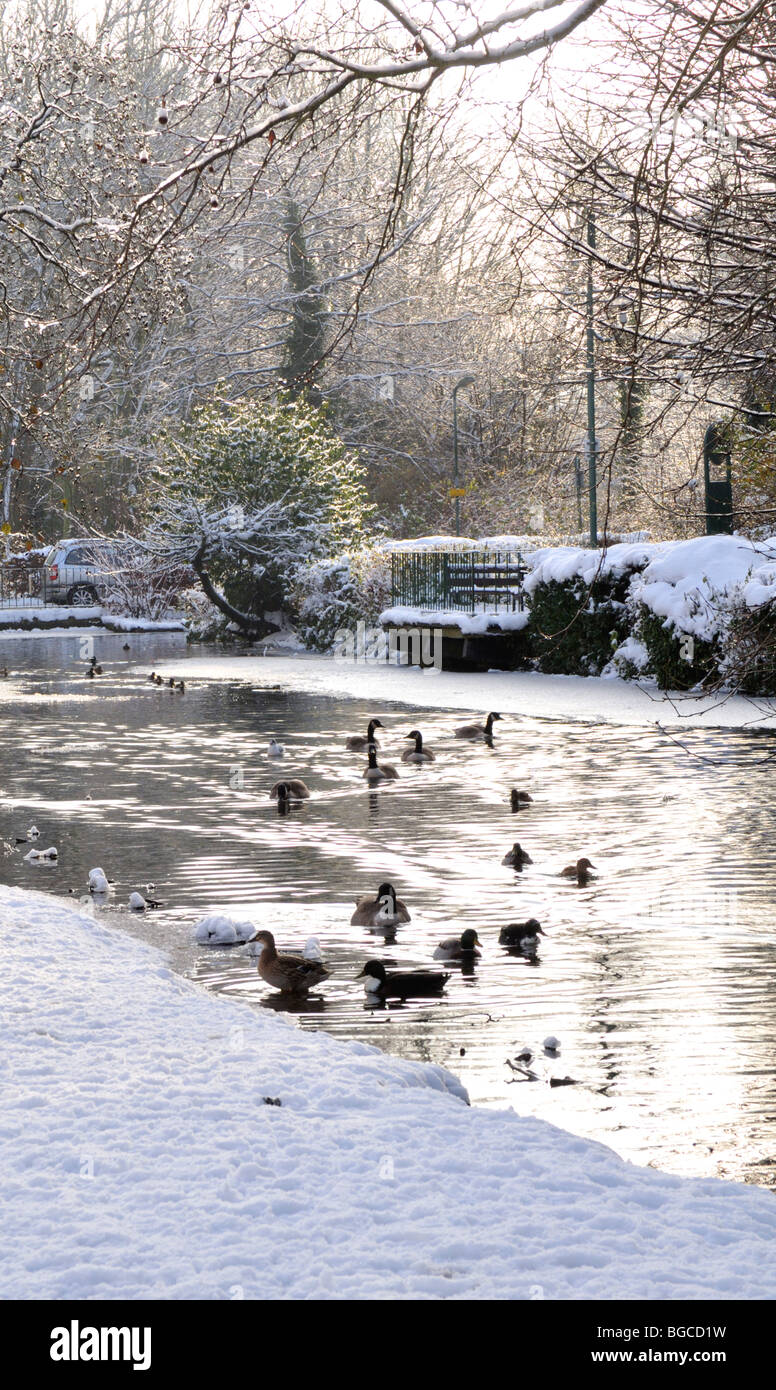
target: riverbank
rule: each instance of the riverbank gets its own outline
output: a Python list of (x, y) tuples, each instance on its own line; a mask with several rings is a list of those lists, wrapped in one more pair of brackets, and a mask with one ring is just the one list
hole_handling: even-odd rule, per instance
[(462, 673), (376, 663), (347, 661), (306, 653), (288, 655), (267, 645), (265, 654), (194, 655), (168, 664), (169, 674), (184, 675), (189, 679), (246, 681), (259, 686), (277, 685), (324, 695), (403, 703), (422, 708), (488, 711), (560, 720), (643, 727), (660, 724), (673, 730), (690, 727), (776, 729), (776, 702), (738, 696), (704, 696), (660, 691), (653, 681), (627, 681), (619, 678), (565, 676), (528, 672)]
[(5, 1298), (237, 1298), (458, 1299), (773, 1298), (776, 1294), (776, 1204), (765, 1190), (714, 1180), (684, 1179), (628, 1164), (602, 1145), (579, 1139), (541, 1120), (467, 1106), (460, 1083), (440, 1067), (396, 1060), (370, 1047), (298, 1030), (273, 1013), (207, 994), (173, 974), (160, 952), (48, 896), (0, 887), (5, 983), (2, 1149), (5, 1208), (0, 1290)]

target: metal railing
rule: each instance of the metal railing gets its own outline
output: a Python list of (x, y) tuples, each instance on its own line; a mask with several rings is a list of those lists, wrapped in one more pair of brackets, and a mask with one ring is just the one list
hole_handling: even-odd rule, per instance
[(458, 551), (421, 551), (417, 552), (393, 552), (391, 559), (392, 605), (439, 610), (461, 611), (466, 613), (515, 611), (524, 607), (523, 582), (527, 569), (519, 553), (510, 552)]
[(58, 566), (54, 577), (49, 566), (30, 566), (12, 560), (0, 564), (0, 609), (32, 609), (47, 605), (88, 606), (100, 606), (100, 594), (104, 586), (105, 576), (83, 566)]

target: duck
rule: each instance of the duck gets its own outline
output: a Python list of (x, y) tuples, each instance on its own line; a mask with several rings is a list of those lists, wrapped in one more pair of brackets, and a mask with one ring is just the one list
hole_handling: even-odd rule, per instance
[(414, 748), (408, 748), (402, 752), (402, 761), (417, 764), (435, 761), (435, 755), (433, 751), (423, 745), (423, 737), (421, 731), (413, 730), (404, 736), (408, 739), (415, 739)]
[(350, 925), (361, 926), (377, 930), (394, 927), (398, 923), (411, 921), (410, 914), (404, 902), (398, 900), (395, 889), (391, 883), (383, 883), (378, 886), (376, 898), (365, 896), (356, 900), (356, 910), (351, 919)]
[(186, 689), (184, 680), (182, 678), (177, 684), (175, 688), (180, 693), (185, 693)]
[(9, 669), (5, 666), (0, 669), (0, 678), (8, 678), (10, 673), (9, 674)]
[(445, 939), (439, 943), (434, 952), (433, 959), (461, 960), (472, 960), (480, 955), (480, 951), (476, 949), (481, 944), (475, 930), (471, 928), (465, 930), (459, 938), (453, 937)]
[(155, 674), (153, 679), (157, 686), (162, 686), (164, 683), (162, 676), (158, 674)]
[(153, 898), (148, 898), (136, 891), (134, 891), (130, 894), (128, 906), (132, 911), (141, 912), (147, 909), (156, 909), (163, 905), (160, 901)]
[(365, 978), (364, 988), (366, 993), (372, 999), (386, 999), (391, 998), (403, 1000), (415, 997), (430, 997), (441, 993), (450, 977), (449, 973), (423, 971), (387, 973), (382, 961), (370, 959), (356, 978)]
[(56, 847), (52, 846), (44, 850), (30, 849), (24, 857), (25, 861), (30, 863), (45, 862), (52, 862), (58, 860), (58, 852)]
[(517, 869), (521, 869), (526, 865), (532, 864), (533, 861), (529, 854), (522, 848), (519, 842), (515, 842), (511, 850), (506, 854), (502, 860), (502, 864), (511, 866)]
[(390, 780), (397, 779), (399, 775), (396, 768), (388, 764), (377, 765), (377, 745), (372, 741), (368, 748), (368, 765), (362, 774), (362, 778), (366, 780), (371, 784), (384, 780)]
[(310, 959), (303, 955), (281, 954), (277, 952), (273, 934), (267, 930), (260, 930), (250, 940), (263, 944), (257, 963), (258, 973), (265, 982), (282, 993), (297, 995), (306, 995), (309, 989), (329, 977), (330, 971), (325, 967), (320, 959)]
[(354, 735), (347, 738), (345, 742), (345, 747), (350, 751), (359, 752), (368, 751), (369, 744), (374, 743), (377, 748), (378, 744), (374, 737), (374, 729), (384, 727), (378, 718), (374, 718), (369, 721), (366, 736)]
[(533, 799), (531, 795), (527, 792), (513, 788), (510, 792), (510, 803), (512, 812), (516, 812), (526, 805), (532, 803)]
[(110, 883), (102, 868), (98, 867), (90, 871), (88, 877), (88, 884), (90, 893), (95, 894), (108, 894), (110, 887)]
[(483, 739), (490, 740), (493, 736), (493, 724), (495, 720), (501, 720), (502, 716), (496, 712), (492, 712), (487, 715), (484, 725), (473, 723), (460, 726), (453, 731), (456, 738), (475, 740)]
[(167, 682), (169, 690), (175, 690), (176, 686), (175, 678), (169, 678)]
[(311, 794), (309, 789), (302, 779), (286, 779), (275, 783), (269, 793), (269, 798), (288, 804), (289, 802), (309, 799)]
[(271, 758), (283, 758), (285, 755), (285, 750), (283, 745), (276, 740), (273, 735), (270, 739), (268, 746), (268, 756)]
[(584, 857), (577, 860), (575, 864), (568, 865), (560, 871), (560, 876), (570, 879), (576, 879), (578, 886), (586, 886), (590, 879), (595, 876), (589, 872), (597, 867), (592, 864), (589, 858)]
[(131, 646), (128, 642), (124, 644), (123, 645), (122, 650), (126, 652), (131, 650)]
[(499, 944), (510, 947), (523, 947), (533, 945), (538, 945), (538, 936), (545, 934), (539, 922), (533, 918), (521, 924), (515, 923), (509, 924), (501, 929), (498, 940)]

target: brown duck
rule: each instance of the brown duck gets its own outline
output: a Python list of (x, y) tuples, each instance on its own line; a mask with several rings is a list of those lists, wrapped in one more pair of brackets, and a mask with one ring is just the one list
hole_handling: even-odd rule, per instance
[(330, 976), (330, 972), (320, 961), (293, 954), (279, 954), (276, 949), (274, 937), (269, 930), (261, 930), (250, 940), (262, 943), (263, 948), (258, 959), (258, 973), (265, 982), (280, 992), (296, 995), (304, 995), (314, 986)]

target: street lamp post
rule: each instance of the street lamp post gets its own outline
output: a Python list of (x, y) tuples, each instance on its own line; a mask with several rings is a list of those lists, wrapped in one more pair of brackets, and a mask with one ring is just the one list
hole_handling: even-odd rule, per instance
[(456, 537), (460, 536), (460, 500), (461, 490), (459, 486), (458, 422), (457, 415), (457, 394), (459, 390), (474, 383), (474, 375), (465, 375), (455, 385), (452, 392), (453, 410), (453, 432), (454, 454), (453, 486), (451, 494), (455, 501), (455, 525)]

